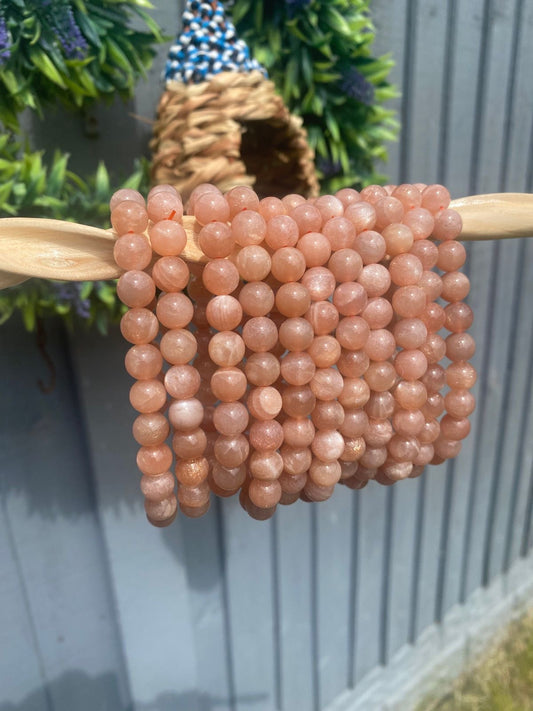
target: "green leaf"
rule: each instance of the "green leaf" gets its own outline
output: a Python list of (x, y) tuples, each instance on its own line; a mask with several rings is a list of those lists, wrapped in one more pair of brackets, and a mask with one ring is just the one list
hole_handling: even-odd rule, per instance
[(55, 66), (46, 54), (42, 50), (35, 48), (30, 53), (30, 59), (34, 65), (38, 69), (51, 81), (63, 89), (67, 88), (63, 79), (63, 78)]
[(107, 200), (110, 193), (110, 184), (109, 175), (104, 163), (100, 161), (97, 168), (95, 179), (95, 190), (97, 199), (102, 201)]

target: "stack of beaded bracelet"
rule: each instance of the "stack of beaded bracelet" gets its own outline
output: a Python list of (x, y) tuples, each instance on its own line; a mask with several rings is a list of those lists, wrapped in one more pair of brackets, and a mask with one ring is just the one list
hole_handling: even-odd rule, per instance
[[(172, 186), (158, 186), (149, 193), (146, 206), (140, 193), (124, 189), (113, 196), (110, 207), (113, 227), (119, 236), (114, 249), (117, 265), (126, 271), (118, 282), (118, 296), (130, 308), (121, 321), (122, 334), (132, 345), (126, 356), (126, 370), (136, 380), (129, 397), (139, 414), (132, 429), (140, 448), (137, 459), (148, 520), (164, 527), (175, 518), (178, 503), (185, 515), (200, 516), (209, 508), (210, 493), (225, 497), (239, 494), (242, 506), (254, 518), (267, 519), (280, 503), (327, 500), (338, 483), (360, 490), (372, 479), (386, 486), (421, 474), (425, 465), (456, 457), (470, 429), (468, 418), (476, 404), (470, 391), (477, 377), (469, 361), (476, 347), (468, 331), (474, 316), (464, 300), (469, 290), (469, 279), (459, 271), (467, 255), (457, 240), (462, 228), (460, 216), (449, 208), (450, 195), (443, 186), (418, 184), (341, 190), (335, 195), (306, 200), (298, 195), (260, 200), (250, 187), (237, 187), (223, 195), (214, 185), (201, 185), (192, 192), (187, 213), (195, 218), (196, 239), (207, 261), (188, 265), (180, 256), (187, 242), (181, 198)], [(168, 419), (173, 428), (172, 447), (176, 456), (177, 500), (174, 491)]]

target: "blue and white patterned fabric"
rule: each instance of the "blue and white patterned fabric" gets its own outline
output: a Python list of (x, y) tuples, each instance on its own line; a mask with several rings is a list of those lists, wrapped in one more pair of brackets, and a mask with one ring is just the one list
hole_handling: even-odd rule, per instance
[(183, 16), (183, 28), (174, 45), (170, 48), (164, 75), (166, 80), (176, 80), (188, 84), (198, 83), (209, 80), (216, 74), (227, 71), (236, 72), (248, 72), (259, 70), (266, 76), (266, 70), (255, 60), (251, 58), (249, 48), (243, 40), (238, 39), (234, 25), (226, 17), (222, 3), (217, 0), (210, 2), (202, 2), (198, 0), (188, 0)]

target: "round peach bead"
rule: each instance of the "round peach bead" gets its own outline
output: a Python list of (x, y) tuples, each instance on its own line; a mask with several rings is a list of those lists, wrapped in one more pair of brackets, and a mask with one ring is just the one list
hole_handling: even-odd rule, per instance
[(224, 196), (216, 192), (205, 192), (195, 199), (193, 209), (196, 220), (202, 225), (212, 221), (227, 222), (230, 216), (230, 208)]
[(422, 276), (424, 269), (420, 260), (414, 254), (399, 254), (391, 260), (389, 267), (392, 283), (400, 287), (414, 285), (418, 284)]
[(249, 282), (260, 281), (266, 278), (270, 274), (272, 263), (271, 257), (265, 248), (257, 245), (251, 245), (242, 248), (236, 256), (235, 263), (241, 278)]
[(121, 333), (128, 342), (135, 344), (148, 344), (156, 338), (159, 330), (159, 324), (155, 315), (147, 309), (143, 308), (133, 308), (126, 313), (122, 318), (120, 324)]
[(434, 218), (430, 211), (421, 207), (415, 207), (405, 213), (402, 222), (411, 229), (415, 243), (418, 241), (425, 240), (431, 236), (434, 228)]
[[(380, 470), (381, 474), (386, 478), (384, 480), (380, 480), (380, 483), (387, 485), (388, 484), (393, 484), (398, 481), (408, 478), (411, 474), (413, 470), (413, 464), (410, 462), (389, 462), (382, 466)], [(378, 480), (377, 475), (375, 480)]]
[(243, 285), (238, 298), (244, 312), (248, 315), (254, 317), (267, 315), (274, 307), (275, 299), (274, 293), (271, 287), (267, 284), (261, 281), (253, 281)]
[(152, 446), (161, 444), (165, 441), (169, 434), (170, 428), (167, 418), (160, 412), (140, 414), (135, 420), (132, 429), (134, 437), (138, 444), (148, 446)]
[(170, 497), (174, 493), (175, 483), (175, 479), (172, 473), (168, 471), (158, 475), (143, 475), (140, 482), (140, 487), (143, 494), (149, 501), (161, 501)]
[(418, 348), (425, 343), (428, 335), (427, 327), (421, 319), (415, 318), (409, 318), (398, 321), (393, 328), (393, 335), (398, 346), (407, 349), (414, 349)]
[(345, 211), (344, 216), (353, 223), (358, 233), (367, 230), (371, 230), (375, 226), (376, 220), (376, 214), (374, 206), (366, 201), (363, 200), (348, 206)]
[(180, 291), (188, 285), (190, 276), (189, 269), (184, 261), (178, 257), (162, 257), (154, 265), (152, 271), (152, 277), (157, 287), (161, 290), (169, 293)]
[(216, 221), (206, 224), (200, 231), (198, 235), (198, 244), (203, 254), (212, 259), (216, 259), (228, 257), (232, 252), (234, 248), (235, 242), (231, 229), (226, 223)]
[(307, 318), (294, 318), (286, 319), (281, 325), (279, 329), (279, 340), (283, 347), (291, 351), (302, 351), (307, 349), (311, 344), (314, 338), (313, 326)]
[(188, 214), (193, 215), (196, 201), (200, 196), (210, 192), (220, 195), (222, 194), (219, 188), (209, 183), (201, 183), (194, 188), (191, 193), (189, 198), (188, 207)]
[(457, 302), (448, 305), (444, 310), (445, 312), (445, 327), (450, 331), (455, 333), (464, 331), (470, 328), (473, 322), (473, 313), (471, 308), (465, 303), (461, 302)]
[(286, 208), (280, 199), (275, 197), (264, 197), (260, 202), (258, 210), (265, 220), (267, 221), (276, 216), (287, 214)]
[(316, 200), (315, 205), (322, 215), (324, 225), (329, 220), (335, 217), (341, 217), (344, 212), (344, 207), (341, 201), (333, 195), (323, 195)]
[(426, 325), (428, 332), (436, 332), (443, 328), (446, 320), (446, 314), (443, 308), (439, 304), (433, 303), (428, 303), (425, 308), (422, 314), (420, 314), (420, 320)]
[(316, 367), (312, 357), (306, 352), (289, 352), (281, 359), (281, 374), (285, 381), (291, 385), (304, 385), (311, 381), (316, 371)]
[(180, 329), (186, 327), (192, 320), (194, 313), (194, 308), (190, 299), (183, 293), (178, 292), (174, 293), (162, 294), (159, 298), (157, 303), (156, 312), (158, 319), (163, 326), (170, 329)]
[(245, 352), (245, 344), (242, 337), (237, 333), (229, 331), (223, 331), (214, 335), (210, 340), (208, 350), (211, 360), (219, 366), (224, 367), (232, 367), (237, 365), (243, 359)]
[(136, 457), (137, 466), (143, 474), (150, 475), (158, 475), (166, 472), (171, 468), (173, 458), (171, 449), (165, 444), (153, 446), (141, 446)]
[(145, 206), (145, 202), (144, 198), (141, 193), (135, 190), (131, 189), (123, 188), (115, 192), (111, 198), (109, 204), (109, 208), (111, 213), (120, 203), (127, 201), (131, 201), (136, 203), (144, 207)]
[(360, 193), (356, 190), (351, 188), (344, 188), (336, 192), (335, 196), (342, 202), (345, 208), (354, 203), (361, 201)]
[(365, 407), (365, 411), (370, 418), (382, 420), (391, 416), (395, 409), (396, 404), (393, 395), (387, 390), (371, 392), (369, 399)]
[(306, 417), (313, 412), (316, 405), (316, 397), (309, 385), (301, 386), (287, 386), (283, 388), (282, 395), (282, 403), (284, 412), (292, 418)]
[(366, 432), (368, 427), (368, 415), (364, 410), (360, 409), (355, 410), (346, 410), (344, 414), (344, 419), (342, 425), (338, 428), (340, 433), (346, 437), (351, 438), (363, 436)]
[(265, 241), (271, 249), (276, 250), (285, 247), (293, 247), (297, 244), (299, 237), (299, 229), (296, 221), (287, 215), (279, 215), (271, 218), (267, 222), (267, 228), (265, 237)]
[(244, 369), (247, 379), (250, 384), (257, 386), (267, 386), (277, 382), (281, 372), (281, 367), (279, 359), (271, 353), (266, 352), (264, 353), (254, 353), (247, 358)]
[(434, 444), (434, 448), (435, 456), (445, 460), (455, 458), (460, 452), (463, 444), (459, 441), (450, 440), (443, 438), (438, 438)]
[(147, 198), (149, 200), (152, 196), (162, 192), (169, 192), (175, 195), (179, 196), (179, 194), (175, 187), (169, 184), (158, 184), (151, 188), (148, 193)]
[(395, 411), (392, 417), (392, 424), (396, 433), (402, 436), (407, 437), (415, 436), (419, 434), (425, 425), (425, 418), (423, 414), (420, 410), (407, 410), (401, 409)]
[(368, 470), (375, 470), (382, 466), (387, 461), (388, 453), (386, 446), (371, 448), (367, 447), (363, 455), (358, 459), (361, 466)]
[(248, 464), (248, 467), (251, 475), (257, 479), (267, 481), (277, 480), (280, 476), (283, 470), (283, 460), (280, 454), (275, 451), (256, 451), (251, 454)]
[(271, 419), (269, 420), (257, 421), (252, 424), (249, 431), (249, 438), (250, 446), (259, 451), (264, 451), (277, 450), (283, 443), (284, 435), (282, 426), (277, 420)]
[(148, 216), (144, 205), (129, 199), (118, 203), (111, 212), (111, 224), (116, 233), (120, 236), (130, 232), (137, 234), (142, 234), (146, 229), (148, 225)]
[(335, 400), (320, 400), (316, 405), (311, 414), (311, 418), (314, 425), (318, 430), (336, 430), (343, 424), (345, 414), (344, 409), (340, 403)]
[(409, 253), (417, 257), (422, 264), (425, 270), (430, 270), (436, 265), (438, 257), (438, 249), (435, 243), (427, 239), (422, 239), (415, 242), (411, 248)]
[(461, 419), (460, 418), (468, 417), (475, 410), (475, 397), (467, 389), (451, 389), (446, 395), (444, 399), (447, 412), (453, 417)]
[(249, 456), (250, 448), (249, 442), (245, 435), (238, 433), (236, 434), (227, 436), (221, 435), (217, 437), (214, 447), (214, 455), (219, 464), (229, 469), (242, 466)]
[(149, 242), (143, 235), (135, 234), (126, 234), (116, 240), (113, 251), (115, 261), (119, 267), (125, 270), (143, 270), (150, 264), (152, 257), (152, 251)]
[(354, 248), (360, 256), (364, 265), (377, 263), (385, 257), (386, 251), (386, 242), (379, 232), (372, 230), (365, 230), (357, 235), (354, 242)]
[(152, 225), (149, 230), (149, 235), (152, 248), (156, 253), (162, 256), (177, 256), (182, 252), (187, 242), (187, 236), (183, 226), (176, 222), (169, 220), (163, 220)]
[(470, 421), (465, 417), (461, 418), (455, 418), (448, 414), (446, 414), (442, 419), (440, 423), (442, 436), (447, 439), (459, 441), (467, 437), (471, 429)]
[(304, 418), (299, 418), (295, 419), (289, 418), (283, 422), (284, 440), (287, 445), (298, 448), (308, 447), (313, 443), (315, 436), (315, 428), (311, 420)]
[(204, 415), (204, 407), (198, 399), (194, 398), (189, 398), (172, 402), (169, 408), (168, 414), (170, 422), (176, 430), (185, 431), (195, 430), (201, 425)]
[(367, 341), (364, 347), (365, 351), (371, 360), (376, 361), (385, 361), (392, 357), (396, 350), (396, 340), (392, 333), (386, 329), (377, 329), (369, 332)]
[(132, 346), (128, 351), (125, 358), (125, 367), (129, 375), (139, 380), (152, 379), (156, 377), (162, 369), (163, 361), (161, 354), (158, 348), (152, 345), (146, 344)]
[(404, 318), (414, 318), (419, 316), (424, 311), (426, 304), (426, 295), (424, 290), (417, 286), (404, 286), (398, 288), (392, 296), (392, 303), (394, 311), (400, 316)]
[(329, 462), (337, 460), (341, 457), (344, 451), (344, 438), (338, 431), (332, 430), (322, 430), (315, 433), (314, 439), (311, 444), (311, 449), (314, 456), (322, 462)]
[(422, 378), (422, 381), (426, 388), (429, 394), (438, 393), (444, 386), (446, 382), (446, 374), (444, 369), (439, 364), (430, 364)]
[(325, 223), (322, 229), (324, 236), (329, 240), (332, 251), (335, 251), (348, 248), (352, 248), (354, 243), (356, 232), (355, 227), (351, 221), (344, 217), (338, 217), (332, 218)]
[[(310, 324), (311, 328), (315, 335), (319, 336), (328, 334), (335, 330), (339, 322), (339, 313), (335, 305), (329, 301), (317, 301), (312, 303), (309, 309), (305, 315), (305, 320)], [(312, 338), (311, 339), (306, 348), (310, 345)]]
[(371, 448), (378, 448), (383, 447), (388, 444), (394, 433), (391, 423), (388, 419), (383, 419), (369, 418), (367, 428), (364, 437), (367, 446)]
[(443, 284), (441, 277), (432, 271), (424, 271), (417, 285), (425, 292), (426, 298), (426, 302), (431, 302), (437, 300), (441, 295)]
[(209, 292), (215, 295), (223, 295), (230, 294), (236, 289), (239, 284), (239, 272), (236, 266), (230, 261), (226, 259), (217, 259), (209, 262), (205, 265), (202, 276), (203, 284)]
[(311, 295), (307, 287), (299, 283), (288, 283), (280, 286), (275, 295), (275, 303), (278, 310), (281, 314), (287, 317), (296, 317), (303, 316), (307, 311), (311, 303)]
[(464, 264), (467, 256), (465, 247), (460, 242), (452, 241), (446, 241), (438, 245), (436, 266), (443, 271), (450, 272), (460, 269)]
[(409, 410), (414, 410), (418, 409), (424, 405), (427, 399), (427, 392), (426, 388), (422, 382), (416, 380), (414, 381), (402, 381), (397, 384), (394, 391), (394, 396), (399, 406), (404, 409)]
[(420, 449), (420, 444), (417, 438), (413, 437), (403, 437), (396, 434), (391, 439), (387, 446), (388, 451), (392, 459), (399, 463), (404, 462), (412, 462), (413, 458), (416, 457)]
[(157, 527), (163, 527), (170, 524), (174, 519), (177, 508), (177, 502), (176, 497), (173, 495), (160, 501), (152, 501), (146, 498), (144, 505), (145, 511), (149, 522)]
[(284, 247), (275, 251), (271, 259), (271, 272), (274, 277), (282, 283), (293, 282), (298, 281), (303, 275), (306, 269), (306, 264), (305, 257), (299, 249), (291, 247)]
[(173, 221), (180, 222), (183, 216), (183, 206), (181, 198), (176, 192), (166, 190), (153, 193), (147, 198), (147, 211), (149, 219), (155, 224), (162, 221), (169, 222)]
[(312, 301), (316, 301), (327, 300), (333, 293), (336, 287), (336, 281), (334, 276), (330, 270), (324, 267), (313, 267), (305, 272), (301, 280), (302, 285), (307, 288), (309, 294)]
[(335, 487), (331, 486), (327, 487), (318, 485), (308, 478), (308, 479), (304, 488), (300, 495), (300, 500), (308, 502), (320, 502), (328, 500), (332, 496)]
[(459, 213), (454, 210), (448, 209), (444, 209), (435, 217), (435, 225), (433, 231), (433, 237), (440, 241), (446, 241), (453, 240), (460, 236), (462, 229), (462, 219)]
[(307, 351), (316, 366), (321, 368), (330, 367), (336, 364), (339, 360), (341, 356), (341, 347), (337, 339), (332, 336), (325, 335), (323, 336), (316, 336)]
[(211, 378), (210, 385), (214, 396), (219, 400), (226, 402), (230, 402), (238, 400), (245, 394), (248, 382), (245, 374), (239, 368), (231, 367), (217, 369)]
[[(209, 500), (210, 492), (208, 482), (204, 479), (201, 483), (195, 486), (181, 485), (178, 489), (177, 497), (181, 507), (184, 506), (186, 511), (190, 509), (202, 509)], [(190, 464), (191, 463), (187, 462), (185, 465)]]
[(414, 208), (420, 207), (422, 198), (419, 190), (414, 185), (408, 184), (402, 184), (393, 189), (392, 196), (399, 200), (402, 204), (406, 212), (410, 211)]
[(327, 237), (320, 233), (316, 232), (308, 232), (301, 237), (297, 244), (298, 249), (304, 257), (306, 267), (309, 268), (323, 265), (327, 263), (330, 257), (332, 249), (330, 242)]
[(233, 437), (243, 432), (247, 428), (249, 420), (249, 414), (245, 406), (239, 402), (233, 402), (229, 403), (222, 403), (217, 406), (214, 413), (214, 424), (216, 429), (220, 434)]
[(462, 361), (458, 361), (450, 364), (446, 370), (446, 381), (450, 388), (455, 389), (470, 389), (475, 385), (477, 378), (476, 372), (473, 366), (466, 362)]
[(341, 474), (341, 466), (338, 461), (324, 462), (318, 459), (314, 459), (311, 464), (309, 470), (309, 476), (312, 482), (320, 486), (328, 487), (336, 484), (340, 480)]
[(343, 388), (341, 393), (338, 397), (338, 402), (345, 408), (361, 408), (365, 406), (370, 396), (370, 389), (367, 382), (360, 378), (355, 378), (343, 377)]
[(371, 362), (364, 376), (370, 388), (375, 391), (380, 393), (389, 390), (395, 383), (397, 378), (395, 368), (391, 363), (386, 361), (382, 362)]
[(442, 277), (442, 297), (445, 301), (452, 302), (460, 302), (467, 296), (470, 290), (470, 282), (467, 276), (460, 272), (449, 272)]
[(361, 272), (363, 265), (362, 260), (358, 252), (353, 249), (342, 249), (333, 253), (328, 262), (328, 268), (332, 273), (337, 282), (341, 283), (348, 282), (352, 282), (356, 280)]
[[(204, 457), (195, 458), (177, 462), (175, 470), (176, 477), (181, 487), (200, 487), (206, 480), (209, 473), (209, 465), (208, 460)], [(179, 491), (178, 489), (178, 499), (179, 497)]]
[(316, 398), (320, 400), (333, 400), (337, 398), (342, 391), (344, 382), (343, 378), (339, 371), (333, 368), (317, 369), (309, 384), (312, 391)]
[(362, 317), (356, 316), (349, 316), (343, 318), (340, 322), (336, 330), (336, 337), (341, 347), (351, 350), (357, 350), (362, 348), (366, 345), (370, 331), (368, 324)]
[(382, 198), (387, 196), (387, 192), (385, 188), (381, 186), (375, 185), (369, 185), (363, 189), (360, 193), (361, 199), (366, 201), (374, 205), (376, 204), (376, 202)]
[(338, 313), (344, 316), (355, 316), (361, 313), (367, 305), (368, 301), (367, 292), (361, 284), (352, 281), (342, 283), (337, 287), (333, 295), (333, 303)]
[(429, 364), (437, 363), (446, 355), (446, 343), (442, 337), (435, 333), (430, 333), (427, 338), (426, 342), (420, 346), (420, 350), (424, 353)]
[(242, 320), (243, 310), (239, 300), (232, 296), (228, 295), (220, 295), (210, 300), (207, 305), (206, 310), (206, 317), (210, 326), (219, 331), (231, 331), (237, 328)]
[(251, 503), (261, 509), (269, 509), (275, 506), (279, 501), (282, 493), (281, 486), (277, 480), (268, 481), (264, 481), (257, 479), (253, 479), (250, 483), (248, 493)]
[(177, 457), (181, 459), (195, 459), (203, 456), (207, 446), (207, 437), (203, 429), (199, 428), (194, 430), (186, 432), (179, 432), (175, 433), (172, 439), (172, 447)]
[(270, 319), (266, 317), (253, 317), (244, 324), (242, 332), (242, 338), (246, 346), (255, 352), (266, 352), (272, 350), (278, 342), (278, 331), (274, 322)]
[(406, 380), (418, 380), (424, 375), (427, 369), (428, 365), (426, 357), (419, 349), (411, 349), (400, 351), (397, 355), (394, 362), (394, 366), (398, 375)]
[(433, 184), (435, 185), (430, 185), (425, 188), (422, 193), (422, 206), (430, 211), (430, 212), (435, 213), (446, 209), (450, 203), (450, 195), (448, 190), (443, 186), (439, 184)]
[(231, 468), (224, 467), (217, 462), (214, 462), (212, 469), (212, 476), (213, 480), (217, 486), (224, 490), (232, 492), (237, 491), (242, 486), (246, 479), (247, 475), (246, 467), (242, 465)]
[(389, 325), (393, 317), (393, 311), (391, 303), (386, 299), (382, 297), (374, 297), (369, 299), (361, 314), (361, 316), (368, 322), (370, 329), (379, 329), (384, 328)]
[(154, 413), (161, 409), (166, 404), (166, 392), (162, 383), (158, 380), (154, 379), (137, 381), (131, 386), (129, 396), (130, 402), (133, 408), (141, 413)]
[(297, 223), (299, 230), (299, 234), (303, 236), (309, 233), (320, 231), (322, 224), (322, 216), (318, 208), (306, 202), (296, 206), (290, 212), (290, 217)]
[(391, 278), (388, 269), (384, 266), (380, 264), (369, 264), (364, 266), (357, 280), (365, 289), (369, 298), (379, 297), (386, 293), (389, 289), (391, 284)]
[(274, 419), (280, 412), (282, 408), (282, 397), (276, 389), (270, 386), (253, 388), (248, 395), (247, 402), (248, 410), (253, 417), (259, 420), (267, 420)]
[(386, 244), (386, 251), (389, 256), (393, 257), (402, 253), (409, 251), (413, 244), (414, 238), (412, 231), (408, 226), (401, 223), (391, 223), (383, 229), (382, 234)]
[[(308, 447), (298, 448), (292, 447), (285, 444), (281, 448), (280, 452), (283, 458), (284, 464), (284, 472), (288, 477), (283, 475), (280, 479), (284, 491), (293, 492), (301, 490), (305, 484), (306, 475), (312, 460), (312, 455), (311, 451)], [(298, 479), (295, 482), (294, 478)]]
[(197, 344), (196, 339), (192, 333), (185, 329), (173, 329), (164, 334), (161, 340), (160, 347), (162, 355), (167, 362), (174, 365), (184, 365), (193, 359), (197, 352)]
[[(368, 356), (364, 350), (353, 351), (347, 350), (342, 350), (338, 359), (337, 364), (339, 371), (344, 377), (353, 378), (361, 377), (368, 369), (370, 361)], [(340, 352), (340, 346), (337, 341), (337, 343)], [(319, 367), (327, 367), (323, 365)]]
[(174, 365), (166, 373), (164, 379), (165, 388), (171, 397), (177, 399), (188, 399), (194, 397), (200, 388), (201, 380), (197, 369), (189, 365)]
[(228, 191), (224, 196), (230, 208), (230, 216), (233, 220), (242, 211), (256, 211), (259, 207), (259, 199), (252, 187), (240, 185), (242, 186), (237, 186)]
[(155, 296), (155, 284), (151, 277), (143, 271), (137, 270), (131, 270), (123, 274), (118, 281), (117, 286), (117, 295), (122, 302), (131, 308), (141, 308), (150, 304)]
[(379, 199), (375, 204), (376, 216), (376, 229), (382, 230), (388, 225), (401, 222), (404, 214), (404, 207), (401, 201), (396, 198), (391, 196), (387, 196)]

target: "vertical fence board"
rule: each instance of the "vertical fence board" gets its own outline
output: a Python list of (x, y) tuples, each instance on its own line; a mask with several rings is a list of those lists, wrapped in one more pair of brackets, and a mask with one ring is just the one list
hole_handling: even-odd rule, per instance
[(124, 372), (123, 358), (127, 348), (119, 333), (114, 331), (104, 338), (93, 333), (77, 335), (73, 343), (82, 404), (86, 419), (102, 527), (132, 693), (138, 708), (151, 711), (157, 709), (163, 694), (177, 711), (200, 711), (199, 692), (202, 686), (201, 671), (198, 667), (184, 558), (184, 534), (179, 525), (166, 529), (155, 529), (146, 522), (138, 483), (140, 476), (135, 463), (137, 446), (130, 433), (130, 427), (135, 415), (127, 399), (132, 380)]
[[(15, 320), (3, 327), (4, 342), (0, 354), (2, 371), (11, 373), (3, 385), (0, 436), (0, 461), (2, 474), (3, 508), (25, 593), (29, 624), (34, 631), (35, 650), (41, 660), (42, 681), (49, 705), (54, 711), (71, 710), (73, 703), (82, 711), (90, 708), (91, 700), (77, 690), (77, 686), (88, 685), (95, 699), (107, 695), (114, 708), (125, 709), (128, 697), (116, 627), (113, 622), (113, 607), (103, 570), (105, 563), (90, 484), (90, 476), (68, 361), (63, 328), (57, 321), (49, 323), (46, 348), (56, 369), (56, 384), (47, 395), (39, 391), (37, 380), (40, 376), (47, 385), (50, 376), (33, 335), (26, 333)], [(39, 690), (28, 688), (28, 692), (40, 694)]]
[(247, 711), (250, 707), (259, 711), (270, 711), (278, 708), (276, 701), (277, 680), (275, 662), (278, 651), (275, 645), (275, 606), (272, 534), (273, 521), (258, 522), (251, 519), (241, 508), (236, 497), (222, 502), (226, 565), (230, 642), (234, 660), (234, 687), (236, 711)]
[(319, 697), (319, 708), (323, 708), (345, 690), (347, 684), (349, 656), (348, 652), (350, 636), (347, 621), (350, 617), (351, 595), (351, 584), (350, 573), (355, 547), (353, 537), (353, 499), (360, 494), (357, 490), (353, 492), (343, 486), (338, 488), (331, 500), (316, 506), (317, 528), (317, 541), (316, 586), (317, 602), (316, 619), (318, 648), (317, 652)]
[(385, 582), (383, 574), (384, 568), (384, 539), (386, 524), (388, 489), (370, 482), (364, 490), (356, 493), (360, 496), (357, 521), (356, 555), (357, 563), (355, 598), (356, 612), (354, 622), (354, 668), (353, 677), (355, 683), (359, 682), (365, 675), (382, 662), (382, 627), (384, 623), (382, 615), (382, 598)]

